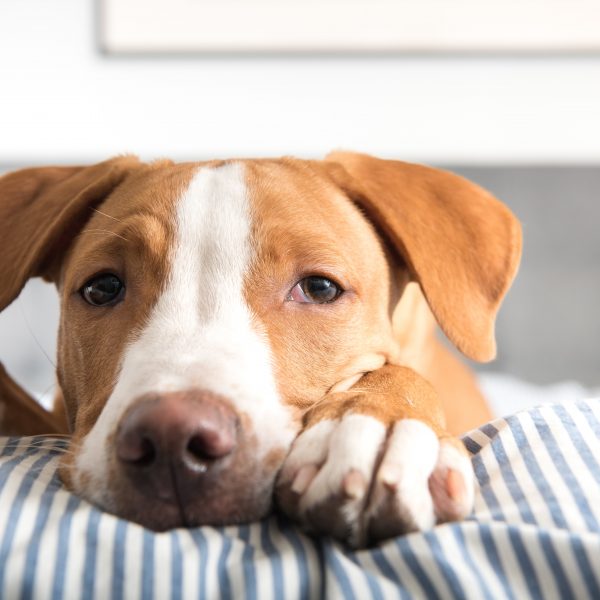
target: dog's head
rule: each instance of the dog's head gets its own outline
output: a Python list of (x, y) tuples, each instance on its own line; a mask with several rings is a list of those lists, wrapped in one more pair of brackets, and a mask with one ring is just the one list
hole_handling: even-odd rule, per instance
[(57, 374), (72, 433), (70, 449), (60, 471), (67, 486), (106, 509), (159, 530), (179, 525), (229, 523), (257, 518), (269, 511), (275, 475), (300, 427), (303, 413), (330, 390), (347, 388), (364, 373), (400, 359), (403, 348), (394, 334), (393, 313), (409, 281), (419, 285), (440, 326), (461, 351), (475, 360), (492, 359), (495, 349), (493, 326), (497, 308), (514, 275), (520, 252), (520, 228), (508, 209), (474, 184), (439, 170), (355, 154), (336, 153), (323, 162), (288, 159), (176, 164), (167, 161), (145, 164), (126, 156), (88, 167), (27, 169), (0, 178), (0, 309), (10, 304), (30, 277), (41, 276), (56, 283), (61, 297)]

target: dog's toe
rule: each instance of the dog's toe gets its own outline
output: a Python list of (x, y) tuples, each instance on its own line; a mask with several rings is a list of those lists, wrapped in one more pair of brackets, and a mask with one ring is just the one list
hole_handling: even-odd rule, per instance
[(296, 440), (280, 475), (278, 489), (278, 501), (283, 510), (310, 530), (331, 535), (354, 545), (362, 539), (362, 514), (368, 498), (372, 477), (386, 433), (385, 425), (371, 416), (349, 414), (338, 420), (325, 420), (303, 432)]
[(453, 438), (441, 440), (438, 460), (434, 471), (429, 481), (429, 487), (435, 506), (436, 515), (438, 522), (452, 521), (462, 519), (469, 515), (473, 509), (475, 480), (471, 462), (467, 455), (461, 442)]
[(281, 508), (310, 531), (329, 535), (357, 547), (407, 532), (431, 528), (435, 523), (463, 518), (472, 510), (474, 479), (471, 464), (459, 441), (454, 438), (438, 438), (431, 428), (419, 420), (405, 419), (394, 423), (388, 433), (382, 422), (373, 417), (359, 414), (348, 414), (337, 420), (325, 420), (303, 432), (296, 440), (280, 474), (278, 486), (278, 501)]
[(465, 518), (472, 511), (474, 492), (474, 477), (471, 464), (460, 441), (453, 438), (438, 439), (433, 430), (419, 420), (407, 419), (396, 423), (387, 442), (385, 453), (375, 479), (365, 519), (366, 524), (365, 539), (370, 543), (396, 535), (413, 531), (429, 529), (437, 523)]
[(420, 420), (406, 419), (395, 423), (388, 439), (383, 457), (375, 479), (369, 505), (366, 512), (368, 525), (367, 536), (369, 540), (375, 540), (410, 531), (427, 529), (435, 525), (435, 511), (432, 498), (428, 488), (428, 481), (435, 468), (438, 456), (439, 442), (434, 432)]

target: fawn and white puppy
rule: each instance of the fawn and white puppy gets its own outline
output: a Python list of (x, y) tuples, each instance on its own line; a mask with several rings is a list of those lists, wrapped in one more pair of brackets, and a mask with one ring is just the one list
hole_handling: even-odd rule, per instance
[(132, 157), (119, 157), (93, 166), (32, 168), (0, 177), (0, 310), (13, 301), (29, 278), (39, 276), (56, 283), (62, 300), (56, 372), (60, 389), (54, 414), (46, 414), (2, 372), (0, 430), (6, 433), (71, 432), (70, 452), (64, 455), (60, 473), (66, 486), (106, 510), (154, 529), (255, 520), (269, 512), (274, 496), (281, 509), (310, 530), (334, 536), (356, 546), (467, 515), (472, 507), (474, 480), (470, 462), (457, 435), (485, 421), (489, 413), (470, 373), (436, 338), (436, 323), (466, 356), (484, 362), (495, 355), (494, 324), (497, 309), (516, 272), (521, 250), (520, 226), (509, 210), (481, 188), (449, 172), (352, 153), (333, 153), (322, 162), (289, 158), (176, 164), (166, 160), (145, 164)]

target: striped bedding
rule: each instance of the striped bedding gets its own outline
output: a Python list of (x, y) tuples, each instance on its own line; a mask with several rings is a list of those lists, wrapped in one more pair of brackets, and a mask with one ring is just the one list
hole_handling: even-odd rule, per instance
[(50, 599), (73, 598), (259, 598), (425, 598), (600, 598), (600, 399), (543, 406), (489, 423), (465, 437), (480, 485), (473, 516), (463, 523), (441, 525), (426, 533), (403, 536), (368, 551), (350, 552), (332, 541), (309, 539), (283, 518), (272, 517), (250, 526), (180, 530), (156, 534), (102, 512), (62, 489), (56, 475), (56, 464), (64, 442), (50, 438), (2, 438), (0, 444), (0, 598)]

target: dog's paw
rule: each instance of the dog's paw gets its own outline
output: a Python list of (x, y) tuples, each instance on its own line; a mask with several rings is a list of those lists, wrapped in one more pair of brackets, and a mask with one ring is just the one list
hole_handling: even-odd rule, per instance
[(361, 547), (389, 537), (416, 530), (425, 530), (440, 522), (462, 519), (472, 511), (474, 492), (474, 476), (471, 463), (461, 442), (451, 437), (438, 438), (432, 429), (420, 420), (405, 419), (395, 422), (389, 429), (374, 417), (351, 413), (334, 420), (323, 420), (303, 431), (295, 441), (279, 475), (276, 493), (279, 506), (289, 516), (314, 533), (327, 534), (354, 547)]

